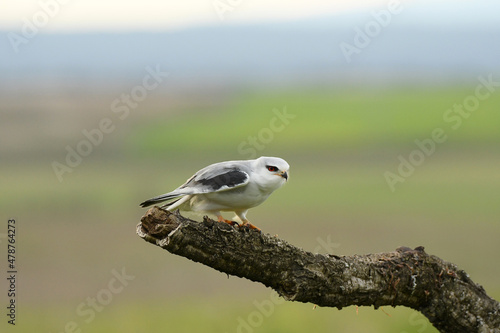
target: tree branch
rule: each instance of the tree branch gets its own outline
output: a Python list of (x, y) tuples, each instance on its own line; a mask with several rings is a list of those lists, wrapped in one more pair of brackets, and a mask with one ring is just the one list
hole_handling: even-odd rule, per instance
[(500, 332), (500, 304), (488, 296), (483, 288), (471, 280), (466, 272), (457, 268), (454, 264), (446, 262), (435, 256), (426, 254), (423, 247), (412, 249), (402, 247), (393, 252), (363, 255), (346, 256), (314, 254), (296, 247), (283, 240), (243, 227), (235, 227), (206, 218), (201, 223), (184, 218), (179, 213), (173, 213), (154, 207), (143, 216), (137, 227), (137, 233), (141, 238), (170, 252), (211, 267), (219, 271), (261, 283), (275, 290), (286, 300), (311, 303), (321, 306), (341, 308), (352, 305), (380, 307), (385, 305), (409, 307), (423, 313), (440, 332)]

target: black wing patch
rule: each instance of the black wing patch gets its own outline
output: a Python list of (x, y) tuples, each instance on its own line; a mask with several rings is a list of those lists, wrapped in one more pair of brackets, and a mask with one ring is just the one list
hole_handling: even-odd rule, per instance
[(215, 176), (211, 178), (192, 179), (189, 183), (194, 182), (202, 185), (210, 192), (222, 191), (228, 189), (242, 185), (248, 182), (248, 174), (239, 170), (233, 169), (221, 174)]

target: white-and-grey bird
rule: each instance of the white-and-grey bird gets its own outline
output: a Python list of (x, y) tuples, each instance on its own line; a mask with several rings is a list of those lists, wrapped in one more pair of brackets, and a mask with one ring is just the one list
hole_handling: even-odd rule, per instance
[(241, 220), (243, 224), (254, 229), (259, 229), (251, 224), (246, 217), (248, 209), (259, 205), (265, 201), (271, 193), (282, 186), (288, 179), (289, 164), (285, 160), (275, 157), (262, 157), (252, 160), (227, 161), (210, 165), (198, 171), (182, 185), (171, 192), (154, 197), (140, 204), (143, 208), (154, 204), (169, 201), (168, 203), (162, 206), (171, 212), (175, 209), (208, 213), (216, 215), (219, 221), (233, 224), (233, 222), (224, 219), (220, 211), (233, 211)]

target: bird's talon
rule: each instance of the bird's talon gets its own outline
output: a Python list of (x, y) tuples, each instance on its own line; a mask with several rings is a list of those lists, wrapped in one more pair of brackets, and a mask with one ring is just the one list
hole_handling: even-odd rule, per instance
[(239, 228), (240, 224), (239, 223), (235, 221), (225, 220), (224, 222), (232, 226), (238, 226)]
[(248, 228), (248, 229), (255, 230), (259, 232), (262, 232), (261, 229), (248, 222), (247, 223), (243, 223), (240, 227), (243, 227), (244, 226)]
[(226, 223), (232, 226), (239, 226), (239, 224), (235, 221), (227, 220), (223, 218), (222, 217), (221, 215), (219, 218), (218, 216), (218, 221), (221, 222)]

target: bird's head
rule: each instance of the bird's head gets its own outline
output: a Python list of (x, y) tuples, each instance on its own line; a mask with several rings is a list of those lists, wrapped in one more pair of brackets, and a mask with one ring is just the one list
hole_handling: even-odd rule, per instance
[(259, 177), (259, 182), (261, 186), (269, 189), (274, 190), (280, 187), (288, 180), (289, 176), (289, 164), (284, 160), (280, 158), (274, 157), (264, 157), (264, 156), (255, 160), (255, 170)]

